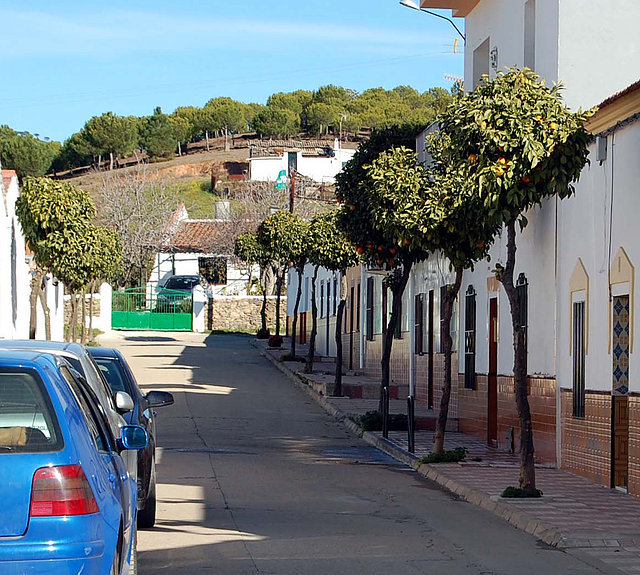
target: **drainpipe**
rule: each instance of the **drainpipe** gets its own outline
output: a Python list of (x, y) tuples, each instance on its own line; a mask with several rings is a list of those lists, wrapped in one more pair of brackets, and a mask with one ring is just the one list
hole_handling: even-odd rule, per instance
[(556, 422), (556, 462), (557, 468), (561, 468), (562, 460), (562, 409), (561, 402), (562, 398), (560, 381), (558, 375), (558, 302), (560, 296), (558, 282), (558, 254), (559, 256), (558, 241), (559, 237), (558, 230), (558, 222), (559, 200), (557, 194), (555, 197), (555, 210), (554, 263), (554, 285), (555, 289), (554, 308), (554, 371), (556, 382), (556, 412), (555, 416)]
[(366, 315), (365, 304), (366, 306), (366, 296), (365, 292), (366, 288), (366, 281), (365, 266), (361, 264), (360, 293), (360, 316), (358, 320), (360, 328), (360, 337), (359, 346), (360, 350), (359, 357), (359, 369), (362, 371), (365, 367), (365, 325), (364, 319)]
[(409, 318), (409, 396), (415, 397), (415, 293), (414, 295), (415, 290), (414, 279), (415, 279), (414, 268), (412, 268), (408, 283), (409, 290), (408, 294)]

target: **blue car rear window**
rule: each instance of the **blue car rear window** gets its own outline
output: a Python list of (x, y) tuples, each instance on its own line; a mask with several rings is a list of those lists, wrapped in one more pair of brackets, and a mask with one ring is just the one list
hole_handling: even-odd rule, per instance
[(57, 451), (63, 448), (62, 438), (49, 396), (42, 381), (36, 372), (30, 370), (1, 368), (0, 373), (0, 454), (10, 452), (42, 452)]

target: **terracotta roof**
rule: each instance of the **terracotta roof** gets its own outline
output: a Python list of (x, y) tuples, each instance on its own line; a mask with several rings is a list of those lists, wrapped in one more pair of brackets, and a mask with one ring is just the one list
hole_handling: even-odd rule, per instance
[(167, 247), (170, 251), (177, 252), (218, 253), (227, 253), (229, 250), (229, 237), (233, 236), (236, 223), (224, 220), (183, 220), (179, 224), (170, 239)]
[(606, 99), (600, 104), (599, 104), (598, 108), (601, 109), (613, 103), (623, 97), (635, 91), (640, 90), (640, 79), (626, 88), (614, 94)]
[(7, 193), (10, 185), (13, 178), (17, 178), (17, 174), (15, 170), (3, 169), (2, 171), (2, 175), (3, 189), (5, 194)]

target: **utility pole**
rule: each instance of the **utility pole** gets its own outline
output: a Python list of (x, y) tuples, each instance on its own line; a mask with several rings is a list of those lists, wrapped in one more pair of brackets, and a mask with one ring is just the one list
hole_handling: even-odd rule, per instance
[(294, 213), (295, 190), (296, 171), (291, 169), (290, 195), (290, 199), (289, 208), (290, 213)]

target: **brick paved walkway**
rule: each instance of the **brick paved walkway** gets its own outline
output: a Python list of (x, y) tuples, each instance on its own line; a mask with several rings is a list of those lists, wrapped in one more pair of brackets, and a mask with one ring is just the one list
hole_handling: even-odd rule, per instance
[[(545, 494), (539, 499), (503, 499), (499, 495), (506, 486), (518, 484), (519, 459), (516, 455), (495, 450), (476, 438), (461, 433), (447, 432), (446, 449), (463, 446), (469, 449), (467, 459), (460, 463), (420, 466), (420, 472), (458, 493), (473, 503), (492, 510), (520, 528), (539, 535), (548, 528), (561, 535), (553, 541), (569, 551), (577, 550), (623, 573), (640, 575), (640, 499), (593, 483), (588, 480), (565, 471), (546, 466), (536, 466), (537, 485)], [(378, 434), (365, 434), (373, 439), (377, 445), (419, 467), (418, 460), (430, 452), (433, 441), (433, 432), (421, 431), (416, 433), (416, 449), (414, 455), (407, 453), (407, 432), (390, 432), (388, 442), (384, 442)], [(344, 415), (363, 413), (378, 406), (376, 400), (358, 400), (343, 398), (317, 398), (326, 405), (330, 405)], [(293, 378), (298, 377), (294, 371), (302, 370), (302, 364), (287, 363), (285, 368)], [(392, 402), (394, 412), (406, 412), (405, 401)]]

